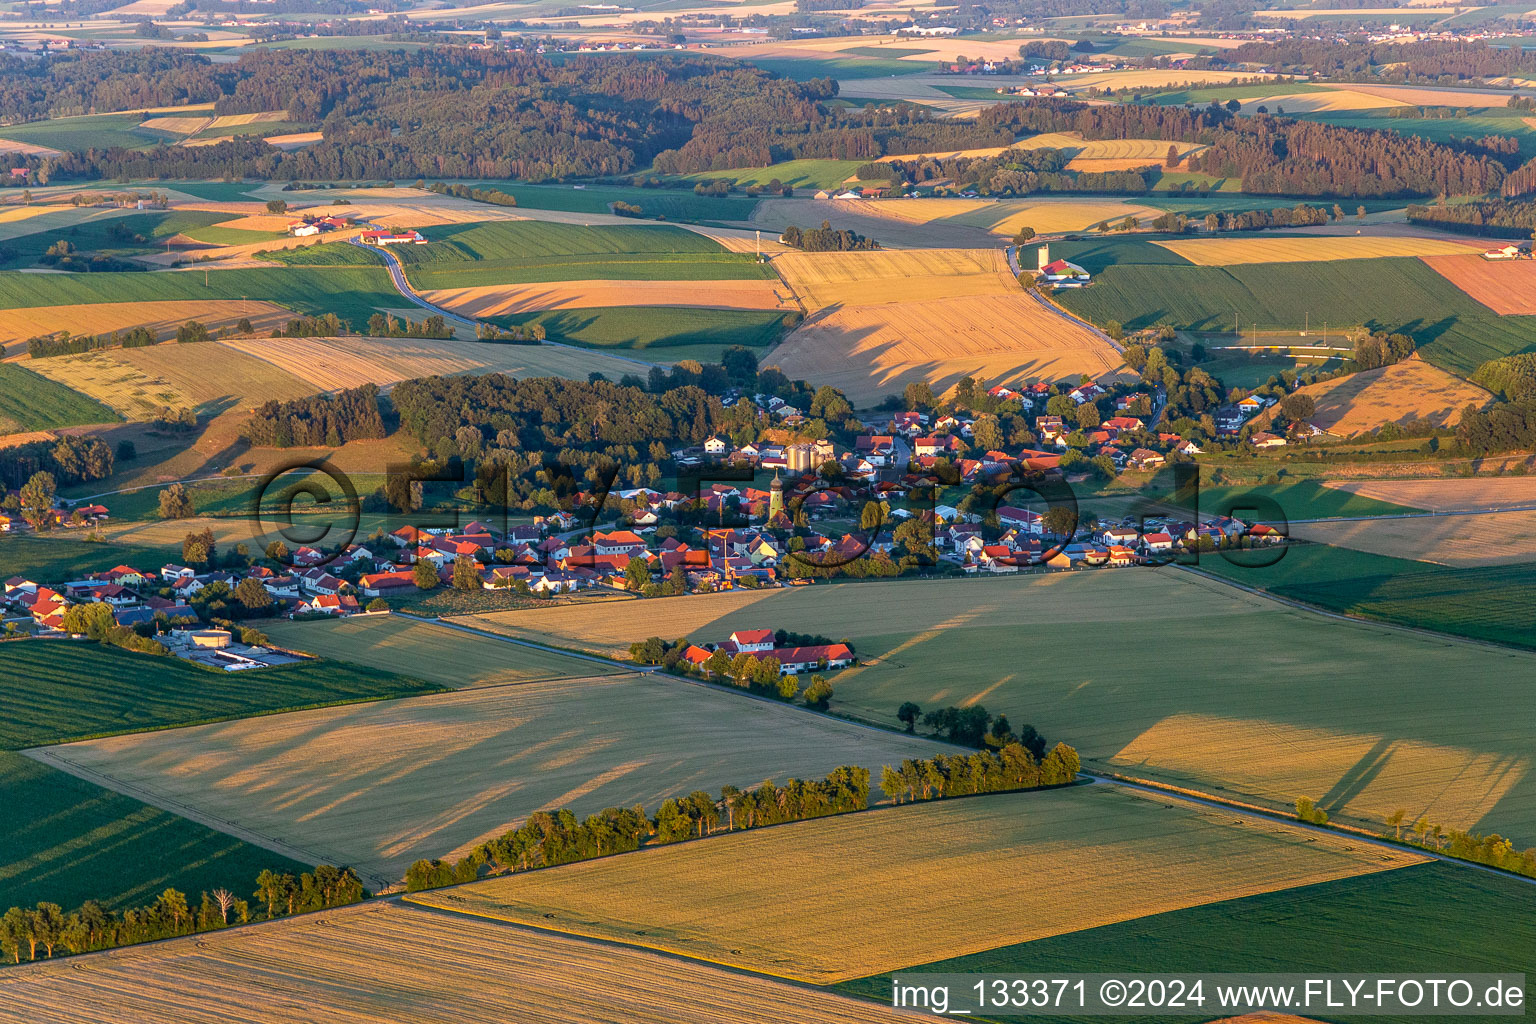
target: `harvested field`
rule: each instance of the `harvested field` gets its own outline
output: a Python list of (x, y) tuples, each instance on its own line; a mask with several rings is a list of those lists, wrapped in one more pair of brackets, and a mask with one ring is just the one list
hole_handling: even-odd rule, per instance
[(1305, 386), (1300, 390), (1314, 398), (1317, 412), (1309, 421), (1333, 433), (1351, 436), (1391, 423), (1404, 426), (1427, 421), (1437, 426), (1455, 426), (1468, 406), (1482, 407), (1492, 400), (1492, 393), (1425, 362), (1416, 355), (1395, 364)]
[(1349, 90), (1392, 102), (1380, 106), (1401, 105), (1465, 107), (1507, 107), (1512, 95), (1485, 91), (1472, 92), (1456, 89), (1438, 90), (1414, 87), (1368, 84), (1350, 84)]
[(216, 119), (210, 115), (200, 116), (166, 116), (149, 118), (141, 123), (140, 127), (174, 134), (191, 135), (213, 124)]
[(97, 399), (129, 420), (150, 419), (165, 407), (177, 410), (194, 407), (195, 403), (188, 393), (156, 374), (147, 373), (118, 359), (114, 350), (108, 350), (32, 361), (29, 367), (51, 380)]
[(1426, 260), (1432, 267), (1450, 257), (1463, 260), (1470, 257), (1486, 265), (1475, 253), (1486, 247), (1477, 241), (1464, 242), (1447, 239), (1383, 236), (1260, 237), (1250, 238), (1227, 238), (1160, 240), (1157, 244), (1199, 266), (1226, 266), (1262, 263), (1301, 262), (1404, 257), (1438, 257)]
[(831, 253), (792, 253), (774, 257), (772, 264), (810, 312), (828, 307), (872, 306), (889, 303), (909, 303), (971, 295), (1017, 294), (1021, 288), (1011, 275), (1001, 249), (959, 250), (930, 249)]
[[(1059, 148), (1073, 151), (1074, 160), (1142, 160), (1160, 163), (1165, 160), (1170, 146), (1174, 146), (1182, 158), (1207, 147), (1200, 144), (1151, 139), (1085, 140), (1075, 133), (1048, 133), (1024, 139), (1017, 144), (1019, 148)], [(1145, 166), (1140, 163), (1134, 166)]]
[(1283, 85), (1277, 85), (1275, 93), (1258, 97), (1238, 98), (1242, 105), (1241, 114), (1251, 116), (1257, 113), (1257, 107), (1265, 105), (1270, 113), (1277, 113), (1277, 108), (1283, 108), (1286, 114), (1326, 111), (1359, 110), (1374, 110), (1408, 105), (1400, 101), (1388, 99), (1355, 89), (1335, 89), (1286, 93)]
[[(1420, 518), (1371, 520), (1358, 522), (1292, 524), (1291, 535), (1302, 540), (1396, 557), (1459, 567), (1536, 562), (1536, 511), (1530, 511)], [(1536, 505), (1536, 495), (1532, 495), (1531, 503)]]
[[(410, 897), (412, 902), (660, 950), (815, 984), (825, 984), (1187, 907), (1423, 862), (1414, 854), (1362, 848), (1343, 838), (1316, 839), (1294, 828), (1104, 786), (903, 806), (733, 834)], [(798, 872), (775, 870), (785, 864), (816, 864), (815, 885)]]
[[(0, 1021), (51, 1021), (57, 1024), (133, 1024), (173, 1020), (181, 1024), (357, 1024), (388, 1019), (423, 1024), (515, 1021), (519, 1024), (602, 1024), (637, 1020), (640, 1007), (646, 1024), (691, 1024), (729, 1019), (734, 1024), (869, 1024), (920, 1024), (933, 1018), (838, 995), (651, 954), (380, 901), (255, 926), (7, 970), (0, 977)], [(281, 976), (281, 997), (274, 997), (274, 976)], [(727, 992), (731, 1000), (728, 1014), (720, 1004)]]
[(254, 214), (233, 219), (215, 224), (215, 228), (265, 232), (286, 232), (288, 225), (294, 223), (295, 217), (288, 215)]
[(1161, 166), (1164, 158), (1153, 157), (1133, 158), (1109, 158), (1101, 159), (1074, 157), (1067, 165), (1067, 169), (1072, 171), (1097, 173), (1134, 170), (1151, 166)]
[[(871, 730), (791, 708), (662, 677), (620, 675), (522, 682), (405, 700), (323, 709), (53, 747), (35, 753), (56, 766), (197, 820), (219, 818), (222, 828), (251, 842), (310, 852), (315, 862), (349, 863), (377, 884), (398, 881), (413, 860), (467, 852), (474, 844), (506, 831), (536, 810), (569, 807), (579, 814), (642, 802), (653, 811), (664, 799), (700, 788), (754, 784), (766, 777), (818, 777), (841, 764), (884, 765), (941, 749), (927, 740)], [(506, 663), (516, 666), (523, 652), (507, 644)]]
[(1347, 482), (1343, 481), (1325, 481), (1325, 486), (1365, 497), (1432, 511), (1463, 511), (1536, 505), (1536, 477), (1501, 477), (1490, 479), (1381, 480)]
[(62, 206), (18, 206), (5, 208), (0, 214), (0, 241), (41, 232), (63, 230), (93, 221), (133, 215), (134, 209), (111, 206), (84, 207)]
[(1056, 79), (1057, 84), (1069, 91), (1091, 88), (1106, 90), (1140, 90), (1169, 88), (1192, 83), (1206, 85), (1226, 85), (1235, 79), (1240, 82), (1265, 81), (1276, 77), (1270, 74), (1261, 73), (1180, 69), (1157, 70), (1153, 69), (1093, 73), (1071, 76), (1062, 76)]
[(576, 281), (431, 289), (421, 292), (423, 299), (467, 317), (482, 318), (553, 309), (572, 309), (629, 306), (689, 306), (705, 308), (766, 310), (788, 308), (793, 302), (777, 282), (763, 280), (676, 281), (631, 280), (627, 281)]
[[(807, 586), (712, 609), (707, 598), (673, 599), (667, 633), (709, 640), (743, 628), (783, 628), (853, 639), (862, 664), (836, 674), (833, 709), (894, 726), (899, 703), (911, 699), (925, 709), (977, 703), (1073, 743), (1090, 765), (1282, 809), (1306, 794), (1337, 819), (1374, 825), (1398, 806), (1451, 827), (1498, 831), (1528, 845), (1536, 835), (1536, 742), (1526, 724), (1536, 712), (1536, 657), (1363, 623), (1329, 619), (1175, 569), (972, 580)], [(509, 612), (480, 619), (506, 629), (539, 631), (555, 644), (583, 648), (656, 632), (644, 601), (616, 605)], [(1157, 628), (1138, 644), (1081, 644), (1066, 658), (1032, 658), (1040, 629), (1061, 626), (1091, 637), (1137, 617), (1158, 608)], [(1458, 605), (1450, 584), (1432, 575), (1423, 581), (1426, 595), (1485, 620), (1496, 589), (1474, 592)], [(1230, 570), (1235, 581), (1263, 587), (1309, 549), (1298, 548), (1273, 570)], [(1391, 590), (1403, 562), (1351, 585), (1362, 596)], [(1250, 669), (1233, 671), (1233, 651), (1263, 651)]]
[(222, 347), (206, 352), (190, 352), (186, 346), (161, 345), (152, 347), (111, 351), (114, 359), (145, 374), (165, 381), (184, 394), (202, 411), (218, 412), (236, 405), (243, 412), (270, 399), (289, 400), (313, 394), (315, 389), (299, 378), (255, 357)]
[(281, 150), (288, 151), (299, 149), (317, 143), (323, 139), (323, 133), (319, 131), (306, 132), (267, 136), (264, 140), (270, 145)]
[(499, 372), (519, 376), (560, 376), (583, 380), (594, 369), (614, 379), (636, 371), (637, 362), (594, 351), (554, 345), (528, 346), (497, 345), (424, 339), (377, 339), (352, 337), (328, 339), (230, 339), (217, 343), (264, 360), (304, 380), (323, 392), (374, 383), (384, 386), (424, 376)]
[(583, 676), (608, 675), (621, 670), (598, 662), (476, 636), (439, 625), (393, 615), (374, 615), (316, 622), (273, 621), (264, 631), (278, 645), (321, 657), (398, 672), (456, 689)]
[(250, 320), (255, 331), (266, 333), (295, 315), (292, 311), (265, 301), (226, 300), (222, 301), (166, 301), (116, 302), (34, 307), (0, 310), (0, 345), (8, 349), (31, 337), (67, 330), (74, 334), (99, 334), (145, 327), (162, 339), (174, 336), (176, 329), (189, 320), (197, 320), (212, 329), (234, 324), (243, 318)]
[(968, 374), (987, 381), (1031, 379), (1062, 380), (1085, 374), (1095, 377), (1115, 370), (1123, 363), (1119, 354), (1097, 335), (1052, 312), (1033, 297), (1017, 290), (1014, 294), (994, 294), (836, 309), (807, 321), (764, 358), (765, 363), (780, 365), (792, 378), (809, 379), (841, 389), (856, 405), (869, 405), (915, 381), (926, 381), (940, 394)]
[(1473, 253), (1450, 256), (1430, 256), (1422, 261), (1474, 300), (1500, 315), (1536, 315), (1536, 260), (1486, 260)]
[(0, 153), (12, 153), (27, 156), (58, 156), (62, 155), (60, 150), (38, 144), (22, 142), (5, 139), (0, 139)]

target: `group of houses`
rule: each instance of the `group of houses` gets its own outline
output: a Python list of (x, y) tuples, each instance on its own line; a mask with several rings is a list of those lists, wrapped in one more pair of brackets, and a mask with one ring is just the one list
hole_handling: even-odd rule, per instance
[(310, 237), (352, 227), (352, 221), (348, 218), (337, 216), (329, 216), (313, 217), (307, 216), (291, 222), (287, 226), (287, 233), (293, 237)]
[(836, 643), (782, 646), (778, 644), (776, 631), (771, 629), (734, 630), (725, 641), (689, 644), (682, 653), (682, 660), (701, 670), (717, 652), (734, 659), (738, 654), (745, 654), (759, 661), (774, 659), (779, 663), (780, 676), (786, 676), (846, 667), (855, 663), (854, 651), (846, 643)]

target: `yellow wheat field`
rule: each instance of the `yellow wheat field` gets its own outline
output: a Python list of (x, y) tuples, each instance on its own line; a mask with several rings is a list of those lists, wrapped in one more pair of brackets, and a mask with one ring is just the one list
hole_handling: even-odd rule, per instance
[(231, 126), (240, 126), (258, 123), (280, 122), (288, 119), (288, 115), (285, 110), (233, 115), (221, 115), (215, 118), (210, 127), (217, 128)]
[(1469, 243), (1445, 239), (1390, 236), (1312, 236), (1308, 237), (1270, 237), (1161, 240), (1155, 243), (1198, 265), (1217, 266), (1279, 262), (1316, 262), (1336, 260), (1449, 255), (1464, 255), (1482, 247)]
[(809, 379), (841, 389), (857, 405), (871, 404), (913, 382), (927, 382), (940, 394), (968, 374), (980, 380), (1075, 379), (1084, 374), (1094, 377), (1117, 370), (1123, 362), (1114, 348), (1091, 331), (1047, 309), (1038, 301), (1020, 290), (1010, 294), (993, 294), (835, 309), (808, 320), (763, 359), (779, 366), (793, 378)]
[(165, 407), (177, 410), (195, 407), (195, 403), (189, 394), (157, 375), (149, 374), (118, 360), (112, 351), (99, 351), (89, 353), (30, 361), (29, 369), (96, 399), (130, 420), (150, 419)]
[[(1343, 838), (1319, 839), (1288, 826), (1185, 805), (1115, 787), (1097, 786), (912, 805), (746, 832), (409, 897), (413, 902), (651, 948), (816, 984), (837, 982), (1187, 907), (1419, 863), (1424, 859), (1410, 853), (1364, 848)], [(799, 871), (781, 869), (787, 865), (814, 865), (814, 883)]]
[[(995, 235), (1010, 237), (1022, 226), (1030, 226), (1039, 234), (1086, 230), (1107, 219), (1117, 221), (1133, 215), (1140, 220), (1161, 216), (1161, 210), (1136, 203), (1112, 200), (1065, 201), (983, 200), (921, 198), (894, 200), (855, 200), (827, 201), (839, 210), (868, 218), (892, 220), (921, 225), (942, 223), (978, 228)], [(878, 240), (882, 240), (877, 226), (872, 228)]]
[(332, 339), (234, 339), (219, 343), (267, 361), (325, 391), (356, 387), (364, 383), (386, 385), (423, 376), (500, 372), (515, 376), (560, 376), (583, 380), (594, 369), (615, 380), (644, 366), (636, 361), (610, 356), (601, 352), (556, 345), (517, 346), (417, 339), (336, 338)]
[(995, 295), (1019, 292), (1019, 286), (1009, 273), (1001, 249), (954, 250), (950, 249), (907, 250), (827, 253), (791, 253), (774, 257), (772, 265), (810, 312), (832, 306), (845, 307), (914, 302), (968, 295)]
[(1461, 567), (1536, 562), (1536, 511), (1329, 523), (1293, 524), (1292, 535), (1304, 540), (1392, 556)]
[(1325, 481), (1325, 486), (1412, 508), (1437, 511), (1457, 511), (1510, 508), (1519, 506), (1536, 505), (1536, 477), (1500, 477), (1492, 478), (1412, 480)]
[(1349, 90), (1390, 101), (1379, 105), (1385, 106), (1402, 105), (1468, 107), (1503, 107), (1508, 105), (1511, 95), (1483, 92), (1470, 93), (1464, 90), (1446, 89), (1442, 90), (1362, 83), (1349, 85)]
[(191, 135), (212, 125), (216, 119), (211, 116), (161, 116), (147, 119), (141, 123), (140, 127), (176, 134)]
[(1163, 161), (1171, 145), (1176, 148), (1181, 157), (1206, 148), (1201, 144), (1150, 139), (1085, 140), (1075, 134), (1050, 133), (1029, 137), (1016, 145), (1021, 148), (1052, 148), (1073, 150), (1075, 159), (1096, 160), (1118, 160), (1141, 159)]
[(266, 136), (264, 141), (275, 148), (282, 150), (292, 150), (302, 148), (317, 143), (323, 139), (323, 133), (319, 131), (305, 132)]
[(151, 330), (161, 339), (173, 336), (177, 328), (189, 320), (196, 320), (213, 329), (235, 324), (242, 318), (249, 319), (256, 331), (266, 331), (285, 322), (293, 313), (274, 304), (261, 301), (238, 301), (169, 300), (163, 301), (104, 303), (30, 307), (0, 311), (0, 346), (11, 348), (31, 337), (67, 330), (74, 334), (101, 334), (141, 327)]
[(420, 1024), (609, 1024), (621, 1020), (660, 1024), (783, 1024), (921, 1024), (934, 1018), (762, 977), (744, 976), (707, 965), (388, 902), (374, 902), (252, 926), (52, 962), (23, 965), (0, 973), (0, 1019), (75, 1024), (136, 1024), (173, 1020), (181, 1024), (363, 1024), (386, 1021)]
[(1415, 355), (1396, 364), (1310, 385), (1300, 390), (1313, 397), (1317, 411), (1309, 421), (1333, 433), (1352, 436), (1393, 422), (1404, 426), (1428, 421), (1436, 426), (1456, 426), (1467, 406), (1483, 407), (1493, 399), (1491, 392), (1433, 366)]
[(598, 280), (479, 286), (426, 290), (421, 293), (429, 302), (468, 317), (481, 318), (552, 309), (573, 309), (624, 306), (685, 306), (726, 309), (767, 310), (783, 308), (792, 303), (782, 285), (766, 280), (676, 281), (603, 281)]
[[(861, 764), (872, 769), (942, 749), (931, 741), (867, 728), (665, 677), (631, 674), (573, 679), (540, 679), (407, 699), (298, 712), (47, 748), (30, 753), (69, 772), (129, 789), (146, 799), (265, 846), (303, 852), (310, 863), (352, 864), (377, 887), (397, 882), (415, 859), (464, 854), (477, 843), (501, 834), (537, 810), (569, 807), (580, 815), (641, 802), (653, 811), (664, 799), (704, 787), (753, 785), (767, 777), (819, 777), (841, 764)], [(506, 643), (502, 664), (519, 667), (521, 650)], [(538, 675), (549, 656), (530, 651)]]
[(1242, 114), (1251, 115), (1257, 112), (1257, 107), (1264, 106), (1271, 113), (1278, 113), (1280, 107), (1288, 114), (1317, 111), (1335, 111), (1384, 108), (1407, 105), (1401, 101), (1385, 98), (1354, 89), (1334, 89), (1312, 92), (1285, 92), (1283, 85), (1276, 84), (1276, 94), (1259, 97), (1240, 99)]
[(1106, 90), (1165, 88), (1191, 83), (1203, 85), (1225, 85), (1236, 79), (1240, 82), (1256, 82), (1266, 80), (1277, 76), (1265, 73), (1176, 69), (1158, 70), (1153, 69), (1101, 72), (1057, 77), (1057, 84), (1071, 91), (1095, 87)]

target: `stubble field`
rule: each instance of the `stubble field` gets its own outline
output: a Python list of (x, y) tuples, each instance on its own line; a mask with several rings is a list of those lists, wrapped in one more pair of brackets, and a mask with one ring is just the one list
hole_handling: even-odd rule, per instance
[(891, 303), (908, 303), (965, 296), (1017, 293), (1020, 288), (1011, 276), (1001, 249), (935, 249), (927, 250), (865, 251), (834, 253), (792, 253), (776, 256), (771, 263), (811, 312), (831, 306), (870, 306)]
[(1485, 260), (1476, 255), (1464, 254), (1457, 256), (1434, 256), (1424, 259), (1425, 263), (1474, 300), (1501, 315), (1523, 315), (1536, 314), (1536, 260)]
[[(739, 628), (787, 628), (852, 639), (863, 664), (835, 674), (833, 709), (894, 725), (897, 706), (910, 699), (925, 709), (977, 703), (1078, 747), (1087, 764), (1283, 809), (1307, 795), (1335, 817), (1375, 824), (1398, 807), (1452, 827), (1498, 830), (1527, 846), (1536, 836), (1536, 744), (1523, 725), (1536, 711), (1536, 656), (1409, 634), (1383, 626), (1326, 619), (1172, 569), (975, 580), (820, 585), (773, 593), (711, 612), (701, 598), (673, 599), (666, 633), (709, 639)], [(643, 638), (659, 631), (650, 609), (641, 605), (537, 610), (481, 617), (501, 629), (546, 631), (564, 646), (603, 645), (609, 637)]]
[(369, 880), (395, 881), (416, 858), (458, 855), (511, 827), (536, 810), (569, 807), (579, 814), (642, 803), (652, 810), (665, 798), (728, 784), (753, 785), (767, 777), (819, 777), (842, 763), (879, 767), (941, 750), (928, 740), (878, 732), (782, 706), (657, 677), (623, 675), (519, 683), (381, 703), (324, 709), (48, 748), (40, 754), (55, 765), (194, 818), (217, 817), (229, 831), (253, 842), (309, 852), (316, 862), (351, 863)]
[[(1313, 836), (1285, 826), (1101, 786), (918, 804), (738, 833), (410, 897), (411, 902), (664, 951), (815, 984), (827, 983), (1205, 903), (1417, 863), (1421, 858)], [(814, 885), (801, 872), (780, 870), (788, 864), (816, 865)]]
[(1292, 524), (1291, 535), (1305, 541), (1458, 567), (1519, 564), (1536, 561), (1536, 511), (1353, 522)]
[[(1465, 257), (1482, 248), (1481, 244), (1443, 239), (1383, 236), (1311, 236), (1303, 237), (1182, 239), (1155, 242), (1198, 266), (1226, 266), (1259, 263), (1304, 262), (1401, 257)], [(1436, 267), (1437, 260), (1425, 260)]]
[(189, 320), (195, 320), (212, 329), (233, 325), (243, 318), (250, 320), (254, 330), (265, 334), (294, 315), (291, 311), (267, 302), (221, 301), (177, 301), (173, 300), (32, 307), (0, 311), (0, 345), (8, 350), (32, 337), (67, 330), (73, 335), (110, 333), (144, 326), (162, 339), (173, 336), (176, 329)]
[(345, 1024), (392, 1019), (429, 1024), (516, 1021), (520, 1024), (597, 1024), (632, 1017), (643, 1006), (648, 1024), (692, 1024), (709, 1019), (737, 1024), (862, 1024), (873, 1021), (920, 1024), (929, 1018), (765, 978), (747, 977), (714, 967), (391, 903), (370, 903), (227, 932), (207, 934), (57, 963), (38, 963), (0, 972), (0, 1021), (50, 1021), (60, 1024), (130, 1024), (173, 1019), (184, 1024)]
[(1310, 385), (1299, 390), (1315, 399), (1316, 413), (1308, 421), (1332, 433), (1351, 436), (1392, 423), (1404, 426), (1427, 421), (1438, 427), (1455, 426), (1468, 406), (1483, 407), (1494, 398), (1489, 392), (1424, 361), (1415, 355), (1392, 365)]
[(1521, 506), (1536, 504), (1536, 478), (1506, 476), (1495, 478), (1414, 480), (1331, 481), (1325, 486), (1365, 497), (1421, 509), (1437, 511), (1453, 511)]

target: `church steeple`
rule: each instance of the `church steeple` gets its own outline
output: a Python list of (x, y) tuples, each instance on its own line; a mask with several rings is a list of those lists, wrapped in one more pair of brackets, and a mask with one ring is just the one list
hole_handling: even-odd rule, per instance
[(770, 499), (768, 509), (768, 520), (772, 520), (784, 511), (783, 494), (783, 486), (776, 468), (774, 478), (770, 485)]

